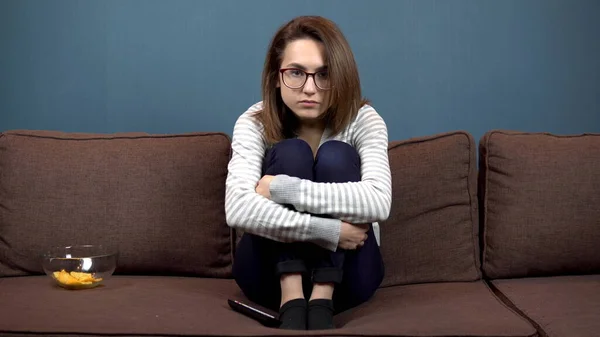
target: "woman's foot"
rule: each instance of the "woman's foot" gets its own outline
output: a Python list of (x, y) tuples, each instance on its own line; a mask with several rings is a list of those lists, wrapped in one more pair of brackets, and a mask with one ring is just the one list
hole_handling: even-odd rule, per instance
[(334, 312), (333, 301), (329, 299), (313, 299), (308, 302), (308, 315), (307, 324), (308, 330), (317, 330), (334, 329), (333, 318)]
[(281, 306), (279, 312), (279, 317), (281, 324), (279, 328), (283, 329), (300, 330), (306, 330), (307, 324), (307, 306), (306, 299), (302, 298), (299, 298), (288, 301)]

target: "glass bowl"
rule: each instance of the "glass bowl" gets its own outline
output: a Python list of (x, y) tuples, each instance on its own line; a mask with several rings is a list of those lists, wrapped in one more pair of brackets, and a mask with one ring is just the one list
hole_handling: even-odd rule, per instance
[(58, 286), (68, 289), (87, 289), (96, 287), (102, 284), (112, 276), (117, 264), (118, 251), (114, 247), (110, 247), (102, 245), (75, 245), (71, 246), (50, 248), (43, 256), (43, 266), (44, 272), (54, 280)]

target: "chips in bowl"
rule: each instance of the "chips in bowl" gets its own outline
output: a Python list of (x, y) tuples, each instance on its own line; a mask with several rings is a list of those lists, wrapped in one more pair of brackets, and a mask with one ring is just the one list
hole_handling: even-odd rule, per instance
[(89, 286), (93, 286), (97, 283), (102, 281), (102, 278), (95, 278), (93, 274), (89, 273), (78, 272), (72, 271), (73, 272), (68, 272), (64, 270), (53, 272), (53, 276), (61, 287), (62, 286), (69, 288), (85, 288)]
[(118, 252), (116, 248), (99, 245), (74, 245), (76, 246), (58, 247), (53, 248), (44, 254), (43, 265), (44, 272), (53, 279), (58, 286), (68, 289), (84, 289), (93, 288), (102, 284), (115, 272)]

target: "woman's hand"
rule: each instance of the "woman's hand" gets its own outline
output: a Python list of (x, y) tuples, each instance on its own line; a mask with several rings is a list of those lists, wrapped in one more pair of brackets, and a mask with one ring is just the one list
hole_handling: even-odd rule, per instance
[(271, 197), (270, 192), (270, 185), (271, 181), (275, 178), (271, 175), (266, 175), (261, 178), (257, 184), (255, 189), (257, 193), (268, 199), (272, 198)]
[(342, 221), (340, 232), (340, 236), (338, 244), (339, 248), (349, 250), (354, 250), (358, 248), (363, 246), (368, 236), (366, 233), (368, 231), (370, 224), (351, 224)]

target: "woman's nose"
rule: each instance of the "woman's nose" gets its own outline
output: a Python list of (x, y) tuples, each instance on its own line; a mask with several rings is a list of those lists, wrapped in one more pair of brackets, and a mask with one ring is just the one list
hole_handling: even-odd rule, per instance
[(308, 93), (312, 93), (316, 92), (316, 85), (315, 81), (314, 76), (309, 76), (303, 88), (303, 91)]

